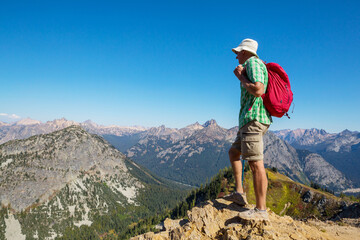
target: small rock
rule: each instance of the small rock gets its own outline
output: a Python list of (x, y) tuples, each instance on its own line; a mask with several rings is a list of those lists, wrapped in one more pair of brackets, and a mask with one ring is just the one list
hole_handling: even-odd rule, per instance
[(188, 221), (183, 219), (173, 220), (169, 218), (166, 218), (163, 224), (164, 224), (164, 229), (168, 231), (172, 231), (174, 229), (182, 226), (183, 225)]
[(314, 194), (313, 192), (309, 190), (310, 191), (305, 192), (303, 196), (302, 197), (303, 201), (306, 203), (312, 202), (311, 201), (313, 198)]
[(327, 200), (324, 196), (323, 198), (320, 199), (317, 204), (317, 207), (321, 208), (326, 204)]
[(292, 233), (292, 235), (291, 233), (289, 237), (294, 240), (304, 240), (306, 239), (302, 236), (296, 233)]

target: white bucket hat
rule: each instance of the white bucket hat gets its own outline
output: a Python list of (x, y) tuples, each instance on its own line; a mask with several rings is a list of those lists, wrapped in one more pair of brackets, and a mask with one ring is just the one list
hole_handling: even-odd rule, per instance
[(257, 41), (250, 39), (244, 39), (239, 45), (238, 47), (232, 49), (232, 51), (236, 54), (241, 51), (244, 50), (253, 53), (257, 58), (258, 56), (256, 52), (258, 47), (258, 45)]

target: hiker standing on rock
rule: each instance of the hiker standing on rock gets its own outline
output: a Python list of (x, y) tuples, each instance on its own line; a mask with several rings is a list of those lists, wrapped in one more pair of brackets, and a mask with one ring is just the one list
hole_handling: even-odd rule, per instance
[(268, 220), (268, 214), (266, 210), (266, 197), (268, 182), (264, 166), (263, 157), (263, 137), (272, 122), (271, 116), (265, 108), (261, 96), (266, 90), (268, 83), (268, 74), (266, 66), (259, 58), (256, 52), (259, 44), (254, 40), (250, 39), (244, 39), (238, 47), (231, 49), (235, 53), (239, 64), (235, 69), (234, 73), (241, 83), (241, 107), (239, 115), (239, 130), (236, 138), (229, 151), (229, 156), (233, 171), (236, 183), (236, 191), (224, 197), (227, 200), (232, 201), (244, 207), (247, 203), (246, 194), (244, 191), (242, 183), (243, 167), (240, 157), (242, 154), (242, 159), (248, 161), (253, 174), (253, 182), (256, 199), (256, 208), (239, 213), (239, 217), (246, 219), (263, 219)]

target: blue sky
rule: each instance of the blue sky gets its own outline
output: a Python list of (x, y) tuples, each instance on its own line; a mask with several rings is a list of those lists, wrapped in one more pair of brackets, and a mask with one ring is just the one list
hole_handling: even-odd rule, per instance
[(347, 129), (360, 131), (359, 91), (360, 85), (360, 3), (355, 1), (254, 1), (249, 3), (237, 1), (0, 1), (0, 8), (0, 121), (16, 121), (3, 115), (8, 114), (45, 121), (63, 117), (80, 122), (89, 119), (104, 125), (116, 124), (126, 126), (132, 125), (182, 127), (197, 121), (201, 123), (214, 118), (220, 125), (227, 128), (237, 125), (240, 102), (239, 82), (233, 74), (237, 62), (231, 48), (236, 47), (245, 38), (253, 38), (259, 42), (258, 56), (268, 62), (277, 62), (287, 71), (292, 85), (295, 107), (290, 120), (286, 118), (275, 118), (271, 129), (322, 128), (330, 132), (337, 132)]

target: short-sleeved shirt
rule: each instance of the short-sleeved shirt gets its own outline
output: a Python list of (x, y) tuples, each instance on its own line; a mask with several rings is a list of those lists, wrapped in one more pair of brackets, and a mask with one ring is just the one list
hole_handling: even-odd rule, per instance
[[(256, 120), (261, 123), (269, 125), (273, 122), (271, 116), (264, 106), (263, 101), (261, 97), (256, 97), (248, 92), (240, 83), (241, 87), (241, 107), (239, 115), (239, 128), (245, 125), (251, 121)], [(250, 82), (254, 83), (256, 82), (260, 82), (264, 84), (264, 91), (266, 91), (268, 83), (268, 74), (267, 69), (264, 63), (257, 57), (253, 56), (246, 61), (243, 65), (246, 70), (247, 75)]]

